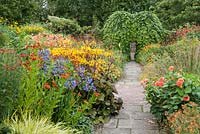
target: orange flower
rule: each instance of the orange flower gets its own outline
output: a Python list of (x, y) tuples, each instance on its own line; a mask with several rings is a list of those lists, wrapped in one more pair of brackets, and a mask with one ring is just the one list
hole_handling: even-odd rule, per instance
[(52, 82), (52, 86), (55, 88), (59, 87), (58, 86), (54, 80)]
[(150, 81), (147, 79), (145, 79), (141, 81), (140, 84), (144, 87), (146, 87), (146, 84)]
[(162, 76), (159, 80), (160, 82), (164, 82), (165, 78), (163, 77)]
[(49, 89), (52, 87), (46, 82), (45, 84), (44, 82), (44, 88)]
[(183, 99), (183, 101), (189, 101), (190, 99), (190, 97), (188, 96), (184, 96)]
[(174, 69), (174, 66), (169, 66), (168, 70), (171, 71), (175, 70)]
[(160, 81), (156, 81), (154, 84), (154, 86), (158, 86), (162, 87), (164, 84), (164, 82)]
[(144, 79), (144, 83), (148, 83), (150, 81), (148, 79)]
[(61, 77), (62, 78), (66, 79), (71, 75), (68, 73), (64, 74), (62, 74)]
[(100, 93), (94, 92), (94, 95), (97, 97), (101, 96), (100, 95)]
[(80, 97), (83, 95), (79, 92), (78, 95)]
[(29, 58), (34, 61), (34, 60), (38, 60), (38, 59), (37, 55), (36, 55), (32, 53), (33, 54), (30, 54)]
[(176, 83), (177, 86), (181, 88), (182, 88), (183, 82), (184, 84), (184, 79), (183, 78), (179, 78), (177, 82)]

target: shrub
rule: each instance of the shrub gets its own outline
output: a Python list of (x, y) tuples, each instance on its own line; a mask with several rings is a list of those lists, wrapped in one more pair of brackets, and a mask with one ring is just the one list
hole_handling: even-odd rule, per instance
[(177, 37), (178, 38), (185, 38), (183, 37), (192, 38), (196, 38), (200, 39), (200, 26), (192, 25), (185, 25), (185, 26), (180, 28), (176, 30), (175, 34)]
[(199, 80), (199, 77), (192, 78), (195, 76), (184, 75), (182, 76), (181, 74), (173, 72), (174, 67), (170, 65), (168, 74), (161, 78), (155, 82), (149, 82), (145, 81), (147, 84), (144, 84), (146, 90), (145, 95), (146, 93), (146, 99), (151, 105), (151, 112), (161, 121), (162, 121), (170, 114), (176, 111), (177, 110), (181, 109), (181, 105), (184, 104), (189, 103), (187, 102), (192, 101), (198, 104), (199, 104), (200, 92), (200, 85), (198, 84), (200, 79)]
[(103, 37), (106, 42), (109, 42), (106, 44), (110, 46), (107, 46), (112, 48), (112, 44), (113, 45), (115, 49), (116, 48), (123, 51), (125, 53), (129, 54), (130, 50), (130, 43), (133, 39), (132, 29), (133, 17), (130, 13), (123, 11), (117, 11), (113, 13), (106, 21), (103, 28)]
[(51, 122), (50, 121), (48, 118), (42, 117), (34, 117), (27, 113), (22, 113), (24, 114), (19, 116), (15, 115), (10, 120), (6, 120), (5, 123), (9, 128), (11, 130), (11, 134), (19, 134), (17, 133), (24, 134), (36, 134), (34, 133), (41, 134), (81, 134), (81, 132), (74, 129), (68, 128), (67, 128), (63, 125), (65, 124), (60, 122), (55, 124)]
[(43, 26), (39, 25), (23, 25), (25, 26), (21, 26), (20, 29), (20, 33), (31, 34), (37, 34), (45, 32), (47, 32), (47, 31)]
[(167, 120), (169, 124), (170, 129), (173, 134), (199, 134), (200, 132), (200, 107), (196, 104), (194, 102), (190, 102), (190, 103), (183, 105), (182, 104), (182, 109), (181, 109), (177, 111), (172, 114), (170, 114), (167, 118)]
[(161, 23), (157, 16), (151, 12), (145, 11), (141, 11), (143, 12), (135, 13), (134, 16), (132, 28), (133, 30), (133, 38), (134, 40), (137, 44), (137, 53), (144, 47), (149, 44), (156, 43), (157, 43), (161, 42), (163, 38), (164, 38), (166, 34), (166, 30), (163, 28)]
[(186, 0), (162, 0), (156, 4), (155, 8), (155, 12), (156, 14), (159, 18), (165, 27), (166, 28), (170, 30), (174, 28), (178, 28), (178, 26), (184, 25), (187, 23), (199, 24), (200, 21), (197, 19), (195, 19), (200, 17), (199, 9), (200, 1), (198, 0), (192, 0), (194, 1)]
[(142, 50), (138, 53), (138, 57), (137, 61), (142, 64), (145, 65), (153, 62), (158, 55), (159, 55), (161, 50), (159, 49), (161, 49), (160, 46), (162, 45), (158, 44), (149, 44), (151, 45), (147, 45), (141, 49)]
[(15, 32), (16, 31), (12, 31), (8, 26), (2, 25), (0, 23), (0, 48), (5, 47), (16, 47), (16, 49), (20, 41), (18, 40), (20, 40), (18, 36)]
[(71, 34), (77, 35), (75, 34), (80, 34), (81, 32), (81, 28), (79, 24), (74, 20), (69, 19), (61, 18), (54, 16), (48, 16), (48, 20), (51, 22), (47, 24), (47, 28), (50, 28), (48, 29), (55, 33)]
[[(155, 76), (157, 76), (159, 77), (163, 75), (167, 72), (166, 66), (173, 65), (177, 71), (183, 71), (187, 73), (200, 74), (200, 69), (199, 71), (200, 66), (200, 62), (199, 50), (200, 48), (198, 39), (189, 39), (185, 38), (181, 40), (174, 43), (174, 44), (166, 46), (160, 46), (160, 48), (156, 48), (156, 47), (151, 48), (152, 47), (151, 45), (148, 47), (148, 46), (143, 49), (142, 50), (138, 56), (138, 58), (142, 64), (144, 64), (148, 66), (148, 64), (153, 64), (154, 68), (147, 71), (154, 73), (154, 75), (147, 75), (148, 73), (146, 75), (146, 77), (151, 78)], [(148, 48), (149, 48), (149, 49), (145, 49)]]

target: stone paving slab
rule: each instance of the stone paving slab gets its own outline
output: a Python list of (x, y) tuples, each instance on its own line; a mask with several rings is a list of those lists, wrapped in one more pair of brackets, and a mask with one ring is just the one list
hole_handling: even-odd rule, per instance
[(98, 134), (168, 134), (159, 131), (159, 128), (154, 117), (150, 112), (150, 106), (145, 100), (144, 90), (142, 86), (140, 85), (139, 78), (138, 80), (141, 70), (141, 66), (138, 64), (134, 62), (128, 62), (124, 70), (124, 78), (116, 83), (115, 85), (116, 89), (117, 90), (120, 97), (122, 98), (123, 102), (123, 107), (117, 116), (111, 118), (110, 122), (104, 125), (105, 126), (101, 129), (101, 133), (95, 133)]
[(130, 119), (131, 117), (132, 112), (131, 114), (131, 112), (124, 109), (122, 109), (120, 110), (118, 115), (113, 118), (118, 119)]
[(111, 120), (103, 126), (105, 127), (103, 128), (117, 128), (118, 123), (118, 119), (111, 118)]
[(132, 126), (132, 120), (130, 119), (120, 119), (117, 127), (120, 128), (130, 128), (131, 130)]
[(146, 120), (132, 120), (132, 128), (133, 130), (136, 129), (151, 130), (158, 130), (158, 125), (156, 124), (152, 124)]
[(139, 130), (141, 129), (137, 130), (139, 129), (135, 129), (131, 131), (131, 134), (159, 134), (159, 131), (157, 130)]
[(131, 134), (131, 129), (121, 128), (112, 129), (110, 128), (104, 128), (102, 132), (102, 134)]

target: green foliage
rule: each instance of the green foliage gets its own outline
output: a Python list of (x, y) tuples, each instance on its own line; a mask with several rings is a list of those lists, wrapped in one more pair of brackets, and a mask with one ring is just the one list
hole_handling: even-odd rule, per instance
[(193, 75), (183, 75), (183, 76), (178, 73), (173, 72), (172, 68), (170, 69), (169, 67), (169, 71), (168, 74), (163, 77), (161, 77), (158, 81), (154, 82), (147, 82), (146, 89), (146, 93), (145, 91), (147, 101), (151, 104), (151, 112), (161, 121), (162, 121), (170, 114), (176, 111), (177, 110), (181, 109), (181, 105), (184, 104), (189, 103), (187, 102), (192, 101), (198, 104), (199, 104), (200, 92), (200, 88), (199, 84), (195, 84), (200, 82), (200, 81), (199, 77), (195, 77), (195, 79)]
[(93, 105), (91, 109), (88, 109), (88, 111), (87, 115), (93, 119), (94, 120), (94, 124), (103, 124), (109, 121), (111, 115), (115, 115), (118, 114), (120, 109), (121, 109), (123, 101), (119, 99), (115, 98), (113, 92), (117, 92), (113, 85), (109, 82), (104, 80), (105, 79), (97, 79), (96, 81), (95, 79), (95, 84), (98, 90), (98, 96), (96, 101)]
[(50, 22), (51, 23), (47, 24), (47, 28), (48, 28), (53, 32), (67, 34), (80, 34), (82, 29), (81, 28), (79, 24), (74, 20), (62, 18), (60, 18), (53, 16), (48, 16), (48, 18)]
[(166, 34), (166, 30), (163, 28), (161, 23), (156, 15), (151, 12), (145, 11), (141, 11), (143, 12), (136, 13), (134, 14), (133, 27), (132, 25), (133, 31), (133, 38), (134, 40), (137, 44), (137, 53), (145, 46), (152, 43), (157, 43), (161, 42), (163, 38), (164, 38)]
[(40, 76), (41, 73), (40, 68), (37, 67), (38, 63), (38, 61), (32, 61), (31, 63), (27, 60), (22, 62), (25, 62), (23, 63), (26, 68), (24, 68), (24, 71), (25, 73), (21, 75), (23, 79), (22, 79), (19, 92), (20, 96), (18, 98), (17, 104), (15, 108), (16, 108), (16, 111), (22, 111), (20, 110), (26, 111), (30, 111), (34, 116), (38, 116), (41, 115), (46, 117), (51, 118), (54, 112), (54, 108), (56, 108), (59, 101), (60, 95), (61, 97), (62, 90), (56, 90), (56, 88), (53, 88), (50, 90), (45, 89), (44, 84), (48, 79), (41, 75)]
[(94, 129), (94, 125), (92, 121), (89, 117), (83, 116), (81, 117), (80, 117), (78, 125), (76, 128), (79, 130), (83, 131), (84, 134), (95, 134)]
[(10, 1), (0, 0), (0, 16), (7, 18), (10, 20), (15, 20), (21, 23), (23, 23), (37, 21), (45, 17), (44, 12), (44, 7), (43, 9), (42, 5), (44, 1), (40, 0), (29, 0), (29, 2), (28, 2), (25, 0), (14, 0)]
[(104, 39), (116, 48), (120, 49), (121, 50), (127, 54), (129, 54), (130, 50), (130, 43), (133, 41), (137, 43), (137, 54), (138, 54), (140, 50), (148, 44), (161, 42), (163, 38), (164, 38), (166, 34), (166, 30), (163, 28), (161, 23), (155, 14), (145, 11), (133, 14), (131, 14), (127, 12), (122, 11), (118, 11), (114, 13), (113, 13), (106, 22), (103, 29)]
[(110, 47), (115, 46), (113, 47), (123, 51), (125, 53), (129, 53), (130, 51), (130, 43), (133, 39), (133, 30), (132, 32), (133, 27), (132, 26), (133, 22), (133, 18), (132, 14), (129, 13), (124, 11), (117, 11), (112, 14), (105, 23), (103, 29), (103, 37), (106, 42), (108, 42), (107, 44), (112, 46), (108, 46)]
[(0, 123), (0, 134), (6, 134), (10, 133), (10, 130), (8, 126), (3, 123)]
[(100, 0), (66, 0), (61, 0), (53, 1), (55, 0), (50, 0), (49, 4), (50, 2), (49, 8), (54, 11), (54, 15), (62, 17), (71, 18), (75, 18), (81, 25), (82, 26), (88, 25), (92, 25), (93, 19), (93, 17), (96, 17), (101, 27), (104, 23), (113, 12), (118, 11), (127, 11), (131, 13), (133, 13), (146, 10), (150, 10), (151, 7), (154, 6), (157, 1), (158, 0), (122, 0), (108, 0), (104, 1)]
[(15, 51), (16, 50), (10, 49), (4, 49), (0, 48), (0, 88), (0, 110), (1, 108), (0, 115), (0, 121), (1, 123), (2, 119), (12, 114), (13, 111), (15, 106), (16, 106), (16, 102), (19, 94), (19, 90), (21, 79), (21, 75), (23, 74), (20, 67), (20, 60), (18, 56)]
[(17, 45), (18, 45), (20, 41), (18, 35), (13, 31), (7, 27), (8, 26), (2, 25), (0, 23), (0, 48), (5, 47), (17, 47)]
[(55, 124), (51, 122), (50, 121), (49, 119), (44, 117), (40, 117), (36, 116), (37, 117), (32, 116), (26, 112), (25, 111), (19, 115), (13, 115), (10, 120), (6, 120), (5, 123), (9, 128), (11, 130), (11, 134), (36, 134), (34, 133), (41, 134), (81, 134), (81, 132), (70, 128), (66, 128), (63, 123), (60, 122)]
[(200, 1), (198, 0), (162, 0), (156, 4), (155, 8), (155, 12), (158, 16), (163, 24), (164, 24), (165, 28), (169, 29), (178, 28), (178, 26), (185, 25), (183, 24), (190, 23), (199, 24), (199, 19), (196, 19), (200, 17), (199, 8), (200, 10)]

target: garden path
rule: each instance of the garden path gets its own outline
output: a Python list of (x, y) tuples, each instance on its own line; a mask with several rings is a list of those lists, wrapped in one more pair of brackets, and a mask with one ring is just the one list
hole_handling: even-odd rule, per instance
[(141, 70), (141, 66), (133, 61), (126, 64), (124, 74), (124, 78), (116, 83), (115, 86), (119, 94), (119, 95), (123, 100), (123, 107), (120, 111), (118, 116), (112, 117), (109, 123), (105, 124), (101, 130), (100, 129), (95, 133), (98, 134), (160, 134), (164, 132), (160, 132), (157, 124), (152, 114), (150, 114), (150, 107), (144, 99), (144, 90), (139, 81), (139, 77)]

